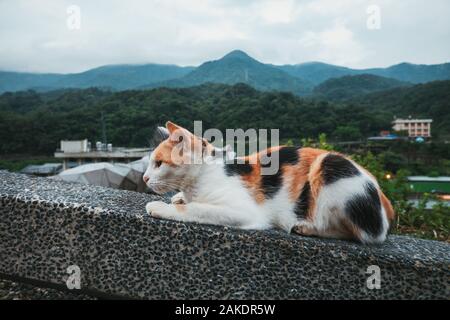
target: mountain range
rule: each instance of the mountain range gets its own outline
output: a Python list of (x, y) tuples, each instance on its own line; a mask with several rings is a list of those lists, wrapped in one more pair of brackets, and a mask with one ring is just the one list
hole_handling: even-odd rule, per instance
[(311, 62), (294, 65), (287, 65), (279, 66), (280, 69), (291, 75), (302, 79), (306, 79), (316, 85), (321, 83), (331, 78), (335, 78), (352, 75), (370, 74), (385, 77), (392, 78), (400, 81), (414, 83), (422, 83), (439, 80), (446, 80), (450, 79), (450, 63), (446, 63), (433, 65), (422, 65), (407, 63), (402, 63), (385, 68), (355, 69), (318, 62)]
[[(265, 91), (287, 91), (298, 95), (323, 94), (324, 87), (329, 88), (330, 84), (323, 83), (332, 78), (342, 78), (342, 84), (332, 83), (332, 86), (355, 85), (367, 93), (381, 89), (440, 80), (450, 79), (450, 63), (431, 65), (418, 65), (407, 63), (398, 64), (387, 68), (355, 69), (318, 62), (312, 62), (293, 65), (279, 65), (267, 64), (260, 62), (239, 50), (234, 50), (220, 59), (206, 62), (197, 67), (182, 67), (174, 65), (153, 64), (133, 65), (108, 65), (88, 70), (84, 72), (68, 74), (42, 73), (26, 73), (6, 71), (0, 71), (0, 92), (25, 90), (48, 91), (67, 88), (83, 88), (96, 87), (119, 91), (131, 89), (140, 89), (160, 87), (188, 87), (208, 83), (217, 83), (228, 84), (245, 83), (257, 89)], [(367, 75), (378, 76), (368, 78)], [(360, 81), (364, 81), (365, 85), (361, 85)]]
[(208, 83), (234, 84), (239, 83), (245, 83), (259, 90), (266, 91), (276, 90), (277, 91), (288, 91), (298, 95), (303, 95), (311, 92), (314, 85), (307, 80), (292, 76), (275, 66), (262, 63), (252, 58), (242, 51), (234, 50), (218, 60), (210, 61), (204, 63), (194, 70), (181, 78), (160, 83), (154, 83), (146, 87), (157, 87), (161, 86), (176, 87), (188, 87)]
[(0, 92), (11, 91), (17, 91), (31, 89), (38, 91), (49, 91), (57, 89), (72, 88), (84, 88), (95, 87), (116, 90), (125, 90), (137, 88), (145, 84), (178, 78), (184, 76), (196, 68), (192, 67), (180, 67), (175, 65), (153, 64), (145, 64), (143, 65), (109, 65), (91, 69), (81, 73), (65, 74), (55, 74), (27, 73), (0, 71)]
[(405, 87), (412, 86), (412, 83), (375, 75), (371, 74), (363, 74), (359, 75), (348, 75), (337, 78), (331, 78), (321, 83), (314, 88), (313, 93), (314, 96), (330, 100), (339, 101), (348, 100), (358, 96), (399, 87)]

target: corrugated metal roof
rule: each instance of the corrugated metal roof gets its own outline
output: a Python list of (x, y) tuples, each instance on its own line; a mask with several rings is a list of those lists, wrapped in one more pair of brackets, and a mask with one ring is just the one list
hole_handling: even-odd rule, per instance
[(427, 176), (409, 176), (407, 179), (412, 182), (418, 181), (429, 182), (450, 182), (450, 177), (448, 176), (431, 177)]
[(60, 163), (46, 163), (42, 165), (29, 165), (25, 167), (25, 168), (21, 170), (21, 173), (30, 174), (55, 174), (62, 170), (62, 164)]

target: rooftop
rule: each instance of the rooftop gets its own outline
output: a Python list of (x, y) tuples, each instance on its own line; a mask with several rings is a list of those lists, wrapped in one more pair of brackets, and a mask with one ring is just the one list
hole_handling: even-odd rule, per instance
[(418, 181), (425, 182), (446, 182), (450, 183), (450, 177), (448, 176), (431, 177), (427, 176), (409, 176), (407, 179), (412, 182), (420, 182)]
[(22, 169), (21, 173), (29, 174), (44, 175), (49, 175), (56, 174), (62, 170), (62, 164), (60, 163), (44, 163), (46, 164), (38, 165), (29, 165)]
[(151, 148), (130, 148), (116, 147), (109, 150), (93, 150), (81, 152), (65, 152), (61, 150), (57, 150), (54, 154), (56, 158), (141, 158), (147, 155), (151, 150)]
[(414, 123), (418, 122), (425, 123), (431, 123), (434, 121), (431, 119), (403, 119), (397, 118), (399, 119), (395, 119), (392, 123)]

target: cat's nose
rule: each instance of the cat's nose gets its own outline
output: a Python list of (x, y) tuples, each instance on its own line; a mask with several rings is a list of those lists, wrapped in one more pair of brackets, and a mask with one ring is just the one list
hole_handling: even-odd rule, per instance
[(144, 182), (147, 183), (149, 179), (149, 177), (144, 175), (143, 178)]

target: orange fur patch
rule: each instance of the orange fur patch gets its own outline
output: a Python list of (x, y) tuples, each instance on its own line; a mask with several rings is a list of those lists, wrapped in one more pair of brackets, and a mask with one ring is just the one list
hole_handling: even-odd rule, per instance
[[(299, 162), (296, 164), (285, 164), (281, 169), (284, 182), (289, 184), (289, 197), (292, 202), (296, 202), (306, 183), (310, 181), (311, 189), (311, 195), (307, 217), (311, 217), (319, 190), (322, 185), (322, 181), (320, 169), (320, 162), (313, 167), (315, 171), (311, 174), (312, 166), (316, 159), (327, 152), (322, 150), (310, 148), (303, 148), (298, 150), (299, 156)], [(252, 171), (249, 175), (244, 175), (240, 177), (246, 186), (252, 193), (258, 204), (265, 201), (264, 193), (261, 187), (262, 180), (261, 175), (261, 158), (270, 153), (278, 150), (284, 146), (272, 147), (254, 154), (240, 158), (252, 165)]]
[(317, 201), (320, 191), (323, 186), (322, 169), (322, 161), (328, 153), (327, 151), (316, 149), (307, 149), (304, 156), (307, 160), (309, 171), (307, 175), (311, 190), (310, 195), (310, 204), (308, 213), (307, 218), (313, 220)]
[(184, 204), (175, 204), (175, 209), (176, 207), (177, 211), (182, 213), (186, 211), (186, 205)]
[(261, 188), (260, 189), (261, 181), (261, 168), (259, 163), (257, 163), (252, 165), (252, 170), (251, 174), (247, 175), (241, 176), (241, 179), (245, 185), (251, 192), (253, 196), (257, 203), (260, 203), (264, 202), (265, 198), (264, 194)]
[(386, 197), (382, 191), (379, 191), (379, 194), (381, 202), (386, 212), (387, 218), (388, 216), (389, 221), (392, 221), (395, 217), (395, 213), (391, 203), (387, 197)]
[(290, 167), (286, 174), (290, 174), (293, 178), (290, 187), (290, 199), (295, 202), (298, 198), (303, 188), (305, 183), (309, 181), (309, 177), (308, 176), (311, 170), (311, 166), (314, 160), (325, 151), (317, 149), (309, 148), (302, 148), (298, 150), (298, 151), (300, 161), (297, 165)]
[(154, 151), (155, 157), (155, 161), (161, 161), (165, 163), (170, 165), (174, 165), (174, 159), (172, 159), (172, 153), (174, 145), (173, 143), (167, 140), (166, 140), (161, 143), (158, 146)]

